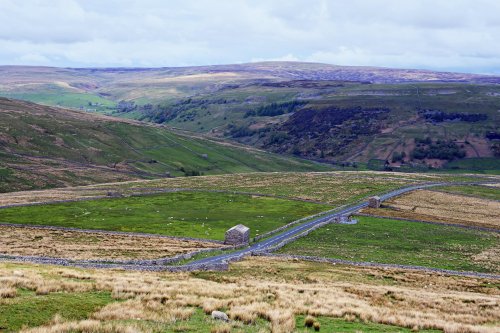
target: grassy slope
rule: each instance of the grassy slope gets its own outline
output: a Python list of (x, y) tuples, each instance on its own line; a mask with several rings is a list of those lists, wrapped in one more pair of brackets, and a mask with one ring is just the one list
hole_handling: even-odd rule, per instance
[(327, 167), (302, 160), (280, 156), (247, 148), (174, 133), (168, 129), (93, 115), (86, 113), (48, 107), (14, 100), (0, 99), (0, 147), (2, 147), (0, 163), (1, 191), (83, 184), (95, 182), (123, 180), (134, 178), (155, 177), (168, 172), (173, 175), (184, 175), (182, 170), (202, 172), (206, 174), (216, 174), (238, 172), (299, 170), (325, 170)]
[(311, 203), (264, 197), (254, 197), (247, 195), (236, 195), (216, 193), (182, 192), (139, 197), (87, 201), (39, 206), (17, 207), (0, 210), (0, 221), (5, 222), (38, 225), (49, 225), (90, 229), (98, 229), (119, 231), (152, 233), (175, 236), (217, 239), (223, 241), (225, 231), (235, 225), (241, 223), (251, 228), (251, 236), (273, 230), (294, 220), (326, 210), (332, 207)]
[(415, 265), (456, 270), (477, 271), (492, 271), (483, 264), (472, 261), (472, 256), (494, 246), (498, 246), (499, 241), (495, 234), (463, 229), (455, 227), (447, 227), (427, 224), (368, 217), (360, 217), (357, 225), (328, 225), (313, 232), (309, 235), (290, 244), (281, 249), (281, 253), (327, 257), (356, 261), (371, 261), (381, 263)]
[[(345, 127), (345, 134), (349, 139), (347, 153), (339, 156), (337, 151), (328, 152), (328, 147), (323, 147), (327, 158), (338, 160), (355, 156), (354, 160), (366, 162), (371, 159), (391, 159), (393, 151), (404, 151), (409, 155), (414, 138), (428, 135), (435, 139), (456, 140), (465, 144), (468, 158), (485, 157), (491, 156), (488, 146), (490, 144), (483, 136), (490, 131), (495, 131), (499, 120), (496, 111), (500, 104), (498, 97), (491, 95), (500, 93), (499, 87), (492, 85), (458, 84), (454, 83), (424, 83), (391, 85), (344, 83), (340, 86), (334, 83), (330, 87), (326, 84), (316, 81), (315, 85), (277, 86), (270, 87), (257, 84), (226, 89), (186, 99), (180, 107), (175, 105), (174, 101), (165, 102), (173, 110), (179, 109), (179, 114), (168, 122), (174, 126), (200, 132), (213, 132), (218, 135), (224, 135), (227, 124), (258, 129), (270, 124), (281, 123), (288, 119), (288, 114), (273, 117), (259, 116), (244, 117), (247, 111), (256, 110), (261, 106), (276, 102), (284, 102), (298, 99), (308, 102), (305, 108), (319, 109), (327, 107), (350, 108), (360, 107), (369, 108), (388, 108), (392, 111), (381, 124), (384, 131), (375, 135), (348, 137), (349, 127)], [(483, 113), (488, 115), (488, 120), (473, 123), (467, 122), (445, 122), (434, 124), (416, 116), (418, 108), (438, 110), (446, 112)], [(272, 125), (269, 132), (257, 132), (250, 136), (237, 137), (241, 141), (259, 146), (269, 146), (268, 142), (276, 130), (276, 126)], [(296, 147), (306, 151), (309, 157), (320, 158), (318, 149), (311, 149), (311, 145), (318, 148), (322, 141), (315, 142), (313, 137), (299, 142)], [(470, 163), (455, 163), (455, 167), (470, 169)], [(489, 170), (498, 169), (498, 164), (490, 163)], [(481, 169), (485, 164), (480, 164), (472, 169)], [(341, 139), (333, 136), (332, 143)], [(127, 115), (116, 113), (117, 117)], [(271, 146), (272, 149), (280, 148)]]

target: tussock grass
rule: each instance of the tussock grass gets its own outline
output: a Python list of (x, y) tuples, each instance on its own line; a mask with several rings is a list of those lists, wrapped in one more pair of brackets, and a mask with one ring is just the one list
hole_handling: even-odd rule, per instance
[(314, 317), (311, 316), (307, 316), (304, 321), (304, 325), (307, 327), (312, 327), (315, 322), (315, 321)]
[[(267, 173), (263, 172), (255, 173), (193, 177), (180, 177), (176, 178), (119, 182), (95, 185), (71, 187), (43, 190), (0, 193), (0, 205), (5, 205), (62, 200), (70, 200), (100, 196), (106, 196), (109, 191), (128, 195), (136, 193), (148, 193), (155, 190), (168, 189), (190, 188), (194, 189), (240, 191), (272, 195), (277, 195), (292, 198), (319, 201), (337, 205), (354, 201), (359, 198), (413, 183), (424, 182), (457, 181), (478, 181), (478, 178), (459, 175), (380, 172), (368, 171), (356, 172), (347, 171), (343, 172), (281, 172)], [(479, 179), (499, 179), (499, 177), (491, 175)]]
[(210, 331), (212, 333), (231, 333), (232, 329), (232, 326), (229, 324), (219, 324), (219, 325), (212, 327)]
[(13, 287), (0, 287), (0, 299), (3, 298), (13, 298), (17, 296), (17, 289)]
[[(48, 321), (42, 326), (28, 331), (35, 332), (120, 332), (163, 330), (167, 327), (197, 327), (198, 331), (224, 332), (231, 328), (253, 331), (292, 332), (301, 328), (296, 327), (296, 316), (310, 316), (327, 330), (329, 326), (324, 318), (339, 318), (347, 322), (376, 323), (417, 330), (437, 329), (452, 333), (465, 332), (496, 333), (494, 324), (500, 320), (500, 293), (493, 280), (449, 276), (391, 269), (359, 268), (265, 258), (253, 258), (232, 265), (230, 272), (166, 273), (86, 270), (68, 268), (60, 269), (48, 266), (0, 264), (0, 283), (5, 286), (33, 290), (47, 286), (50, 293), (46, 297), (54, 294), (88, 290), (112, 293), (119, 302), (112, 302), (80, 321)], [(215, 309), (225, 311), (234, 322), (227, 324), (213, 322), (206, 313)], [(73, 276), (81, 276), (85, 278), (74, 280)], [(262, 325), (262, 321), (268, 322), (269, 326)]]
[(91, 233), (74, 231), (54, 230), (18, 227), (0, 226), (0, 253), (11, 255), (38, 256), (74, 259), (149, 259), (162, 258), (209, 248), (219, 248), (224, 245), (213, 242), (175, 239), (158, 237), (145, 237), (126, 235), (115, 235), (95, 232)]
[(496, 183), (490, 183), (492, 184), (478, 185), (466, 186), (464, 185), (446, 186), (435, 188), (434, 189), (446, 192), (458, 194), (463, 194), (486, 199), (500, 200), (500, 184)]
[(496, 201), (456, 194), (425, 190), (419, 190), (391, 199), (384, 203), (385, 208), (377, 209), (367, 209), (362, 212), (382, 216), (397, 217), (434, 222), (450, 223), (455, 224), (493, 228), (500, 230), (500, 201)]

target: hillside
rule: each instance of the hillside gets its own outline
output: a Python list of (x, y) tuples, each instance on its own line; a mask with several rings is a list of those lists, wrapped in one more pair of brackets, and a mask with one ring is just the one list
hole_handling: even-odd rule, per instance
[(420, 83), (374, 84), (352, 82), (295, 80), (271, 83), (260, 83), (237, 85), (208, 94), (202, 94), (155, 106), (130, 105), (117, 110), (114, 115), (122, 117), (134, 117), (199, 132), (204, 132), (216, 137), (224, 137), (279, 153), (293, 154), (310, 159), (351, 163), (366, 163), (371, 169), (398, 168), (422, 169), (427, 167), (474, 168), (478, 166), (483, 168), (500, 169), (497, 158), (500, 154), (499, 132), (500, 86), (491, 84), (453, 83)]
[(215, 138), (224, 138), (277, 153), (297, 156), (309, 159), (351, 165), (355, 162), (375, 170), (390, 169), (424, 170), (430, 168), (498, 170), (500, 151), (500, 94), (499, 77), (483, 75), (369, 67), (350, 67), (311, 63), (281, 62), (264, 62), (247, 64), (170, 68), (88, 68), (84, 69), (6, 66), (0, 67), (0, 96), (23, 99), (49, 105), (58, 105), (105, 113), (122, 118), (143, 120), (205, 134)]
[(244, 64), (185, 67), (141, 68), (68, 68), (17, 66), (0, 66), (0, 95), (53, 105), (103, 110), (114, 105), (121, 100), (133, 100), (141, 104), (149, 102), (158, 102), (213, 92), (241, 85), (270, 82), (305, 80), (366, 82), (390, 84), (406, 82), (459, 82), (482, 83), (500, 83), (500, 77), (471, 74), (427, 71), (421, 70), (368, 67), (338, 66), (326, 64), (293, 62), (261, 62)]
[(28, 102), (0, 98), (0, 192), (63, 186), (156, 177), (262, 171), (303, 170), (327, 170), (325, 166), (294, 158), (285, 157), (222, 141), (209, 140), (199, 136), (188, 135), (173, 131), (161, 126), (120, 119), (89, 113), (39, 105)]

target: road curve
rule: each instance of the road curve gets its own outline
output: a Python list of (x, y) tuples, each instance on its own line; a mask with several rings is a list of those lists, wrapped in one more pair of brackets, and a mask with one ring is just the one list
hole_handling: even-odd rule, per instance
[[(306, 223), (297, 226), (257, 243), (238, 251), (206, 258), (190, 262), (190, 263), (185, 266), (204, 266), (228, 262), (235, 260), (247, 255), (250, 255), (254, 252), (261, 252), (279, 244), (284, 241), (331, 219), (345, 215), (352, 214), (359, 210), (368, 206), (368, 201), (363, 201), (363, 202), (350, 206), (338, 211), (312, 220)], [(410, 191), (449, 184), (450, 183), (429, 183), (425, 184), (415, 185), (398, 189), (378, 196), (383, 201)]]

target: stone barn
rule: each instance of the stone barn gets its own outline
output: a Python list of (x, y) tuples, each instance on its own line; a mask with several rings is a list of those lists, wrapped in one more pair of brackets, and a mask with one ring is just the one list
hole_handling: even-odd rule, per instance
[(371, 208), (380, 208), (381, 204), (381, 200), (380, 197), (376, 196), (375, 196), (368, 198), (368, 206)]
[(248, 244), (250, 239), (250, 229), (247, 227), (241, 224), (240, 224), (233, 227), (226, 231), (224, 244), (233, 245), (237, 245)]

